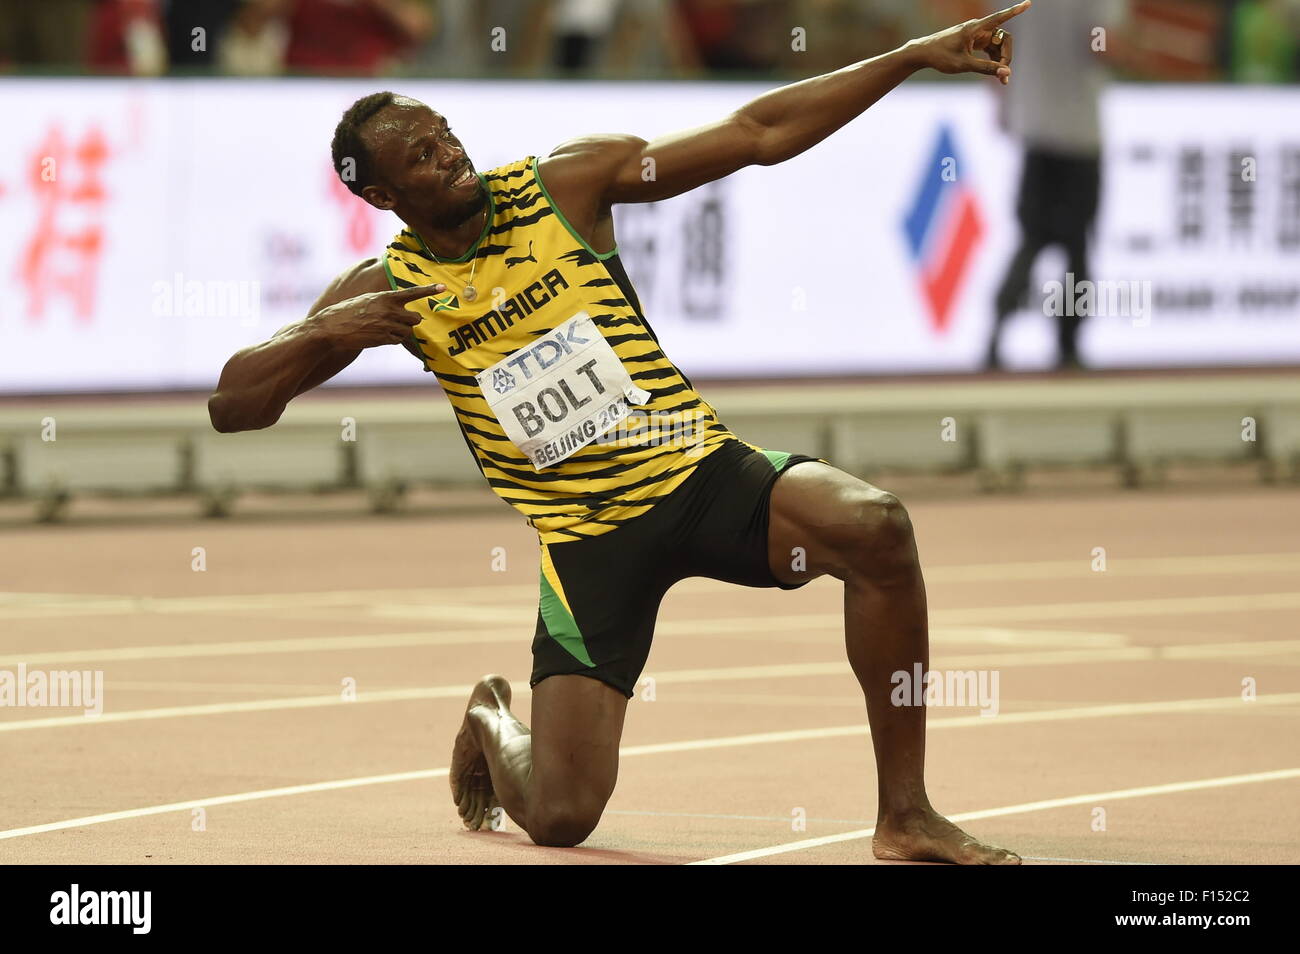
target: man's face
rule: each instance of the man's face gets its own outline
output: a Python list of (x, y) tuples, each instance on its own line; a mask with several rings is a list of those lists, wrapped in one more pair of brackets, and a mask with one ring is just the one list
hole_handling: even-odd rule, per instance
[(401, 97), (368, 120), (361, 133), (370, 150), (376, 175), (376, 184), (363, 189), (363, 197), (375, 207), (393, 211), (405, 221), (431, 222), (439, 228), (453, 228), (479, 213), (487, 202), (487, 194), (460, 142), (452, 132), (444, 117), (417, 101)]

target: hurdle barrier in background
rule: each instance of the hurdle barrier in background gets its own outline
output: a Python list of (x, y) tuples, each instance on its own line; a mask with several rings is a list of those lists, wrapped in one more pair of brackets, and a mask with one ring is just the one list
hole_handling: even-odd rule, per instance
[[(987, 491), (1022, 487), (1026, 471), (1042, 468), (1113, 467), (1128, 487), (1158, 482), (1170, 463), (1259, 463), (1262, 480), (1300, 478), (1300, 376), (1160, 377), (842, 385), (706, 388), (724, 423), (745, 440), (765, 447), (816, 454), (863, 478), (884, 473), (976, 473)], [(52, 520), (75, 494), (191, 494), (211, 516), (227, 513), (240, 493), (251, 491), (323, 491), (362, 487), (377, 510), (391, 509), (409, 487), (481, 487), (481, 476), (450, 413), (419, 397), (338, 396), (327, 391), (293, 404), (272, 429), (225, 435), (212, 431), (201, 397), (188, 404), (31, 404), (0, 407), (0, 455), (6, 495), (34, 500), (40, 516)]]

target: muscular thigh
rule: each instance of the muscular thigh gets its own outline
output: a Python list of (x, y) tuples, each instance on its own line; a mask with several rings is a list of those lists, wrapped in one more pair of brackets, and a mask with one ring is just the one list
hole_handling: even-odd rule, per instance
[(613, 792), (617, 777), (619, 748), (628, 699), (621, 692), (596, 679), (581, 675), (554, 675), (540, 682), (533, 688), (531, 718), (533, 772), (530, 788), (541, 800), (571, 803), (575, 799), (589, 798), (602, 806)]
[(871, 528), (881, 504), (894, 501), (892, 495), (860, 479), (822, 462), (814, 461), (793, 467), (778, 479), (772, 491), (768, 539), (769, 561), (773, 574), (784, 583), (804, 582), (825, 574), (842, 579), (848, 574), (851, 560), (860, 555), (864, 546), (870, 547)]

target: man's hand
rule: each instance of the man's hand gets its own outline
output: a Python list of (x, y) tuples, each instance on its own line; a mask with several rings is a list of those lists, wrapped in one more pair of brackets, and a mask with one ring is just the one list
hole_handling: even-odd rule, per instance
[(413, 327), (423, 320), (421, 315), (406, 308), (409, 303), (444, 292), (446, 286), (442, 282), (429, 285), (361, 294), (338, 302), (316, 312), (310, 320), (335, 350), (352, 351), (378, 346), (403, 343), (411, 338)]
[(971, 72), (997, 76), (1005, 86), (1011, 78), (1012, 35), (1001, 26), (1031, 7), (1031, 0), (1025, 1), (984, 18), (968, 21), (931, 36), (914, 41), (909, 45), (918, 56), (922, 64), (948, 74), (955, 74)]

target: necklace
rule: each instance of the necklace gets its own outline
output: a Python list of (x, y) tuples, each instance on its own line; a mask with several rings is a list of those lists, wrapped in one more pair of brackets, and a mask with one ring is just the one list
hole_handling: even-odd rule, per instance
[[(477, 296), (477, 290), (473, 283), (474, 276), (476, 269), (478, 255), (474, 254), (471, 265), (471, 271), (469, 279), (463, 290), (462, 295), (466, 301), (473, 302)], [(426, 243), (425, 248), (438, 264), (445, 267), (445, 265)], [(476, 241), (474, 248), (475, 254), (477, 251), (478, 241)]]

